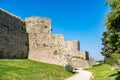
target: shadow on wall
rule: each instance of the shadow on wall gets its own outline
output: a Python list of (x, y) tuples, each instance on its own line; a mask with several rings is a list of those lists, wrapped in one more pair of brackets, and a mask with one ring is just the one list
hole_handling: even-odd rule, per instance
[[(0, 45), (0, 59), (24, 59), (28, 58), (29, 48), (29, 43), (28, 40), (29, 42), (27, 35), (25, 41), (20, 35), (16, 35), (10, 34), (11, 35), (7, 34), (5, 35), (0, 33), (0, 35), (2, 35), (0, 38), (0, 42), (1, 40)], [(18, 37), (15, 37), (16, 36)]]
[(11, 59), (21, 59), (28, 58), (29, 45), (28, 34), (27, 35), (26, 30), (24, 26), (25, 26), (25, 22), (19, 18), (1, 9), (0, 10), (0, 58), (2, 59), (6, 58)]

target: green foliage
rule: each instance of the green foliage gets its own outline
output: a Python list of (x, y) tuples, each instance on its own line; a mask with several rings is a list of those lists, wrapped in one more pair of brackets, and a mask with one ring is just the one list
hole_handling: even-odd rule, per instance
[(69, 72), (73, 72), (73, 67), (72, 66), (68, 64), (68, 65), (65, 66), (65, 70)]
[(116, 70), (111, 70), (111, 66), (106, 64), (100, 64), (102, 65), (95, 66), (91, 68), (85, 69), (92, 72), (94, 77), (94, 78), (90, 80), (120, 80), (120, 78)]
[(84, 59), (82, 57), (78, 56), (72, 56), (72, 58)]
[(25, 27), (27, 26), (22, 26), (23, 29), (27, 28)]
[(103, 33), (102, 44), (105, 46), (102, 48), (102, 52), (101, 53), (105, 56), (106, 60), (105, 58), (106, 61), (105, 62), (111, 65), (112, 64), (116, 64), (116, 61), (120, 60), (116, 57), (119, 55), (120, 55), (120, 0), (107, 0), (107, 6), (108, 4), (111, 8), (111, 12), (107, 15), (106, 23), (105, 23), (107, 30)]
[(0, 62), (0, 80), (62, 80), (69, 77), (73, 75), (73, 74), (64, 70), (64, 67), (50, 64), (38, 62), (25, 59), (19, 60), (21, 59), (1, 59)]
[(106, 0), (107, 5), (112, 6), (110, 7), (115, 8), (119, 5), (120, 5), (120, 0)]
[(105, 62), (111, 65), (112, 67), (113, 65), (115, 69), (119, 69), (120, 63), (120, 54), (112, 54), (111, 57), (105, 59)]

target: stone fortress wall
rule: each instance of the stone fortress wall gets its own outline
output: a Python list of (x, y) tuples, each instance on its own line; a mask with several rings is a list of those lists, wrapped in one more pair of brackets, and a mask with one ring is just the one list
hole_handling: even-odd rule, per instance
[(27, 58), (28, 56), (28, 40), (27, 36), (28, 36), (25, 30), (25, 29), (22, 28), (25, 26), (24, 20), (23, 22), (20, 18), (19, 18), (13, 15), (8, 13), (5, 11), (1, 9), (0, 10), (0, 58)]
[[(7, 12), (3, 11), (5, 10), (0, 10), (0, 41), (1, 39), (0, 48), (0, 58), (27, 58), (27, 57), (32, 60), (54, 64), (65, 66), (65, 65), (70, 64), (75, 67), (89, 67), (94, 64), (91, 62), (89, 62), (93, 60), (89, 60), (89, 56), (87, 52), (85, 51), (80, 51), (79, 45), (79, 41), (75, 40), (71, 40), (67, 41), (64, 40), (64, 36), (60, 34), (51, 34), (51, 19), (47, 18), (39, 17), (30, 17), (25, 19), (25, 21), (22, 20), (17, 17), (12, 15)], [(27, 28), (24, 28), (25, 27)]]
[(86, 67), (84, 66), (88, 67), (90, 66), (89, 63), (89, 57), (88, 52), (84, 51), (80, 51), (79, 45), (79, 41), (75, 40), (71, 40), (67, 41), (64, 40), (64, 36), (60, 34), (51, 34), (51, 20), (49, 18), (35, 17), (30, 17), (25, 20), (26, 22), (26, 28), (29, 38), (29, 59), (36, 60), (36, 61), (40, 61), (49, 63), (54, 64), (65, 66), (66, 64), (70, 64), (76, 67), (76, 66), (79, 67)]

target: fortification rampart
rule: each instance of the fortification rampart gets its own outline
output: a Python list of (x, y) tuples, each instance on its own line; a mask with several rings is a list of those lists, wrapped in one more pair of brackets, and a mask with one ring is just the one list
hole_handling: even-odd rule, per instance
[[(89, 53), (83, 52), (81, 53), (79, 49), (79, 41), (73, 40), (69, 41), (65, 41), (64, 38), (64, 36), (60, 34), (51, 34), (51, 19), (47, 18), (39, 17), (30, 17), (25, 19), (25, 21), (24, 21), (17, 17), (11, 14), (10, 14), (3, 10), (0, 10), (0, 41), (1, 39), (0, 46), (0, 58), (27, 58), (27, 57), (32, 60), (44, 62), (52, 64), (55, 64), (65, 66), (66, 64), (70, 64), (77, 67), (87, 67), (90, 65), (88, 59), (89, 61), (89, 55), (86, 55)], [(91, 60), (92, 62), (92, 59)]]
[[(25, 22), (26, 22), (26, 28), (28, 33), (29, 39), (29, 59), (35, 60), (38, 61), (46, 62), (48, 63), (61, 65), (64, 66), (62, 65), (70, 64), (74, 66), (77, 65), (78, 67), (78, 65), (80, 66), (78, 62), (82, 62), (85, 64), (83, 65), (82, 63), (82, 66), (87, 66), (85, 65), (89, 66), (86, 60), (86, 57), (90, 57), (85, 54), (87, 53), (82, 53), (82, 55), (80, 55), (79, 45), (79, 41), (75, 40), (71, 40), (67, 41), (64, 40), (64, 36), (60, 34), (51, 34), (51, 20), (47, 18), (35, 17), (29, 17), (31, 18), (27, 18)], [(78, 63), (78, 64), (75, 63), (75, 61)]]
[(36, 61), (40, 61), (54, 64), (63, 65), (64, 65), (64, 55), (61, 54), (65, 51), (62, 49), (64, 45), (64, 37), (63, 35), (53, 34), (55, 35), (51, 34), (51, 26), (50, 26), (51, 24), (50, 19), (47, 18), (35, 17), (30, 18), (32, 17), (28, 18), (27, 18), (25, 22), (26, 22), (26, 29), (28, 33), (29, 39), (29, 59), (36, 60)]
[(80, 56), (84, 59), (89, 60), (89, 53), (87, 51), (83, 50), (81, 51), (80, 52)]
[(25, 25), (23, 21), (21, 19), (17, 18), (14, 16), (8, 13), (3, 10), (0, 10), (0, 58), (27, 58), (28, 54), (28, 43), (27, 34), (24, 28), (24, 24)]
[(76, 54), (79, 50), (79, 41), (75, 40), (68, 40), (70, 41), (65, 41), (66, 51), (69, 55), (71, 55), (75, 56)]

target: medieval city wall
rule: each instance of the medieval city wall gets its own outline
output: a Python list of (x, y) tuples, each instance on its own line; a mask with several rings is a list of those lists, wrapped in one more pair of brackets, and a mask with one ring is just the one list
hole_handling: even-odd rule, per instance
[[(64, 40), (64, 36), (60, 34), (51, 34), (51, 20), (49, 18), (33, 17), (29, 17), (31, 18), (26, 18), (25, 23), (26, 21), (26, 29), (28, 34), (29, 40), (29, 59), (30, 59), (43, 62), (54, 64), (65, 66), (67, 64), (76, 65), (78, 65), (75, 62), (76, 61), (78, 64), (79, 65), (79, 62), (83, 62), (80, 66), (88, 66), (88, 61), (87, 63), (85, 58), (84, 60), (80, 55), (79, 52), (80, 54), (79, 45), (79, 41), (75, 40), (71, 40), (67, 41)], [(85, 55), (85, 54), (86, 53), (82, 54)], [(74, 60), (72, 59), (75, 59), (75, 61)], [(74, 64), (72, 63), (74, 62)], [(84, 63), (84, 65), (83, 64)]]
[(83, 50), (81, 50), (80, 52), (79, 50), (80, 57), (82, 57), (84, 59), (89, 60), (89, 53), (87, 51)]
[(0, 58), (27, 58), (28, 54), (28, 45), (29, 47), (28, 42), (27, 34), (24, 27), (25, 25), (23, 21), (17, 17), (12, 15), (13, 14), (8, 14), (8, 13), (1, 9), (0, 10)]
[(67, 40), (69, 41), (65, 41), (65, 47), (67, 54), (74, 56), (76, 56), (78, 51), (79, 51), (79, 41), (75, 40)]
[(64, 65), (65, 56), (63, 54), (62, 56), (63, 52), (63, 49), (62, 49), (64, 45), (64, 36), (59, 34), (51, 34), (51, 23), (50, 25), (51, 21), (50, 23), (51, 20), (47, 18), (33, 17), (29, 17), (31, 18), (27, 18), (25, 22), (26, 22), (26, 29), (28, 34), (29, 40), (29, 56), (28, 58), (33, 60), (45, 62), (54, 64), (63, 65)]
[[(67, 41), (64, 40), (64, 36), (60, 34), (51, 34), (51, 19), (47, 18), (39, 17), (30, 17), (25, 19), (25, 21), (24, 21), (17, 17), (1, 9), (0, 10), (0, 58), (27, 58), (27, 57), (32, 60), (43, 62), (47, 63), (60, 65), (64, 66), (68, 64), (70, 64), (75, 67), (89, 67), (90, 65), (89, 58), (88, 60), (89, 56), (88, 53), (84, 52), (81, 52), (79, 46), (79, 41), (75, 40), (71, 40)], [(90, 60), (92, 61), (93, 59), (91, 58)], [(92, 62), (91, 63), (92, 65)]]

